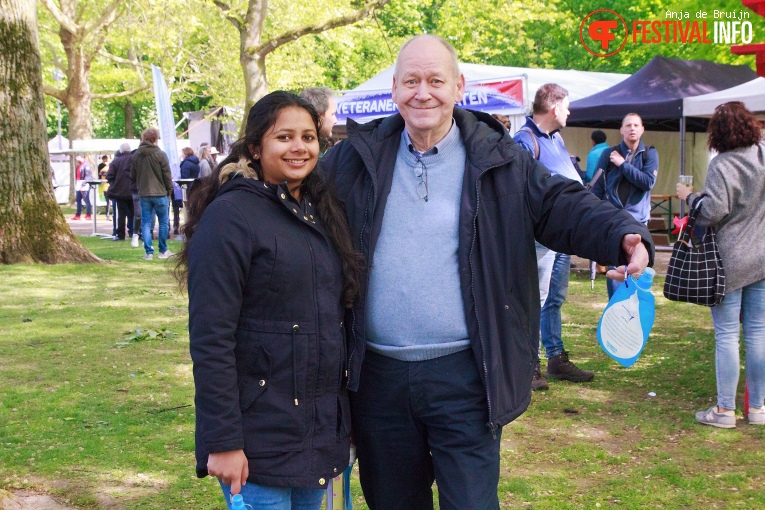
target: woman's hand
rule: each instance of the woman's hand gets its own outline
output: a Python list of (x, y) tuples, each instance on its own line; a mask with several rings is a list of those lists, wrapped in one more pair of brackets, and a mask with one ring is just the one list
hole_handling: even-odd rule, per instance
[(685, 201), (688, 196), (693, 192), (693, 187), (684, 185), (680, 183), (676, 184), (677, 196), (681, 201)]
[(241, 490), (241, 486), (245, 484), (249, 473), (248, 466), (248, 462), (243, 450), (234, 450), (225, 452), (213, 453), (209, 454), (208, 459), (207, 467), (209, 475), (216, 476), (224, 485), (231, 485), (231, 495), (239, 494)]

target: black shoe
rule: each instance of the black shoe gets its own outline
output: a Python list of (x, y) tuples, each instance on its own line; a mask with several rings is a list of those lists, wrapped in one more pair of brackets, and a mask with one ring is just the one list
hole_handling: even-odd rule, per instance
[(594, 377), (594, 372), (580, 369), (576, 365), (569, 361), (568, 352), (562, 351), (558, 356), (549, 359), (546, 371), (547, 378), (562, 380), (566, 380), (574, 382), (586, 382), (591, 381)]
[(547, 379), (542, 376), (540, 362), (538, 361), (535, 367), (534, 373), (531, 386), (532, 391), (545, 390), (549, 388), (548, 384)]

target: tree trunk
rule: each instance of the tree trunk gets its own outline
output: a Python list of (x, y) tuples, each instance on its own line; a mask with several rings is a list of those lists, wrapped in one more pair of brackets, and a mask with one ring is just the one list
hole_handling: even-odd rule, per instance
[(266, 77), (265, 59), (263, 59), (257, 54), (251, 54), (246, 51), (241, 51), (240, 56), (240, 61), (242, 66), (245, 85), (245, 103), (244, 116), (240, 127), (239, 136), (243, 136), (249, 111), (250, 109), (257, 101), (268, 93), (268, 87)]
[(81, 245), (68, 227), (56, 202), (52, 187), (46, 140), (40, 56), (37, 44), (36, 4), (34, 0), (0, 0), (0, 150), (4, 155), (4, 164), (0, 166), (0, 263), (34, 263), (95, 262), (100, 260)]
[(124, 109), (125, 131), (125, 138), (131, 139), (135, 137), (134, 133), (135, 133), (134, 121), (135, 113), (134, 105), (131, 100), (127, 99), (125, 103)]
[(90, 60), (84, 55), (83, 50), (76, 36), (62, 27), (59, 33), (67, 58), (67, 85), (65, 102), (69, 116), (69, 127), (68, 134), (70, 140), (88, 140), (92, 138), (91, 104), (91, 94), (89, 82)]

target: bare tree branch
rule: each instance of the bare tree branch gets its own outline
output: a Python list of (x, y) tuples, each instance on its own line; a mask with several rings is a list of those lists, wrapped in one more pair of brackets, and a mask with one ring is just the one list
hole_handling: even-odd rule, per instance
[(223, 11), (227, 20), (231, 22), (240, 33), (245, 29), (245, 25), (243, 20), (241, 16), (236, 13), (232, 12), (232, 8), (226, 3), (219, 0), (213, 0), (213, 3)]
[(141, 87), (126, 91), (120, 92), (111, 93), (93, 94), (91, 96), (92, 99), (113, 99), (123, 97), (127, 97), (139, 93), (151, 87), (147, 84), (141, 86)]
[(66, 91), (58, 89), (52, 86), (43, 83), (43, 93), (60, 101), (66, 103), (65, 98), (66, 100)]
[(56, 21), (58, 23), (69, 32), (73, 34), (77, 33), (78, 28), (74, 21), (65, 16), (52, 0), (40, 0), (40, 2), (50, 13)]
[(150, 66), (137, 61), (132, 60), (123, 58), (112, 54), (102, 49), (98, 54), (103, 57), (108, 59), (116, 63), (127, 65), (136, 68), (142, 68), (147, 70), (151, 70)]
[[(102, 27), (104, 27), (108, 33), (108, 27), (116, 20), (118, 13), (118, 9), (124, 0), (113, 0), (109, 5), (105, 7), (100, 16), (92, 19), (87, 23), (82, 26), (85, 33), (89, 33)], [(52, 0), (44, 0), (48, 2)]]
[(319, 23), (305, 26), (286, 32), (279, 36), (271, 39), (257, 46), (247, 48), (247, 52), (251, 54), (256, 54), (263, 58), (269, 53), (275, 50), (281, 46), (306, 35), (320, 33), (335, 28), (351, 24), (364, 18), (370, 14), (375, 9), (381, 7), (388, 3), (391, 0), (373, 0), (357, 11), (348, 15), (338, 17)]

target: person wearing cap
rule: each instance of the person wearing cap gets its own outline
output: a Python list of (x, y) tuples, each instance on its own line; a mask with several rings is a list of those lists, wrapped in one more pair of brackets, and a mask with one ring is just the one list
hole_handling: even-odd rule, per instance
[(214, 171), (217, 166), (217, 156), (219, 153), (218, 149), (214, 146), (210, 146), (210, 155), (212, 159), (212, 163), (211, 168)]

